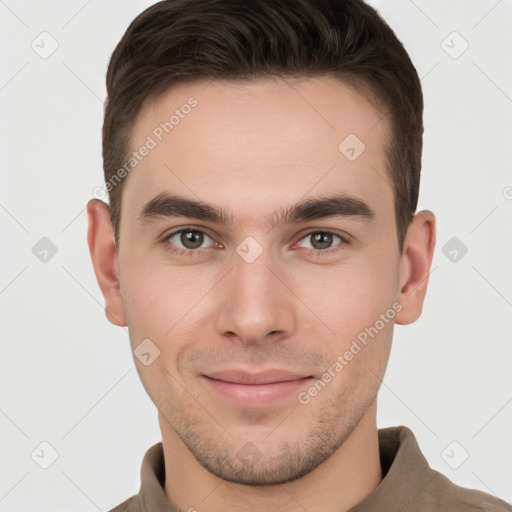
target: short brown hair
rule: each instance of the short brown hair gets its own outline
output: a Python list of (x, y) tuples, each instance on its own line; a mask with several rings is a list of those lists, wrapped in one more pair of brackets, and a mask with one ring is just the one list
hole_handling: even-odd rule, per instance
[[(175, 84), (203, 79), (253, 80), (268, 77), (313, 77), (327, 74), (353, 85), (373, 103), (384, 105), (392, 130), (386, 147), (387, 173), (393, 187), (399, 250), (403, 252), (403, 242), (417, 206), (420, 179), (423, 127), (423, 96), (419, 77), (405, 49), (392, 30), (376, 10), (359, 0), (165, 0), (150, 6), (133, 20), (112, 54), (107, 71), (107, 97), (102, 135), (105, 183), (113, 183), (112, 178), (128, 159), (131, 137), (137, 117), (145, 101), (156, 98)], [(110, 216), (114, 231), (116, 247), (119, 247), (119, 229), (123, 181), (108, 189)]]

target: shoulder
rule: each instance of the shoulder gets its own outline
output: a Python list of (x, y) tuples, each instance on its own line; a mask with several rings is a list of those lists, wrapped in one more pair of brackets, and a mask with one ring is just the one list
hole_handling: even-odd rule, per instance
[(417, 510), (419, 505), (425, 506), (425, 510), (442, 510), (472, 512), (512, 512), (512, 505), (492, 495), (479, 490), (462, 487), (454, 483), (442, 474), (436, 471), (432, 470), (432, 478), (420, 493), (410, 503), (411, 507), (410, 510)]

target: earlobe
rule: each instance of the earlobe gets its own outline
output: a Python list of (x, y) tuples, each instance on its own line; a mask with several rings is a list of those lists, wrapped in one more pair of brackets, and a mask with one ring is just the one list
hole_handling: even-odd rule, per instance
[(425, 210), (416, 214), (409, 227), (404, 244), (404, 248), (400, 265), (399, 280), (400, 278), (398, 300), (402, 307), (401, 311), (396, 316), (396, 324), (410, 324), (417, 320), (421, 314), (426, 293), (435, 246), (436, 219), (432, 212)]
[(108, 205), (97, 199), (92, 199), (87, 203), (88, 225), (88, 243), (91, 257), (96, 277), (105, 301), (105, 313), (108, 320), (113, 324), (122, 327), (127, 325), (123, 302), (120, 294), (118, 253), (115, 246), (112, 226), (109, 213)]

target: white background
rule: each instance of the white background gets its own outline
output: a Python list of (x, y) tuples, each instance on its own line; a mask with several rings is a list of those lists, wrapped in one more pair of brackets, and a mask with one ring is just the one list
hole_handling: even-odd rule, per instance
[[(131, 20), (153, 1), (72, 0), (47, 2), (6, 0), (0, 2), (0, 122), (1, 160), (0, 217), (3, 249), (0, 270), (1, 349), (0, 366), (0, 511), (107, 511), (139, 490), (140, 463), (147, 448), (161, 439), (156, 409), (142, 387), (130, 351), (127, 330), (112, 326), (104, 317), (103, 298), (97, 285), (86, 241), (87, 219), (85, 208), (94, 188), (102, 185), (101, 133), (106, 69), (109, 57)], [(438, 240), (423, 317), (411, 326), (397, 326), (390, 361), (379, 396), (378, 427), (405, 424), (412, 429), (430, 465), (460, 485), (486, 491), (512, 503), (512, 340), (512, 171), (512, 2), (508, 0), (374, 0), (371, 4), (377, 7), (407, 48), (422, 80), (426, 107), (423, 166), (419, 208), (432, 209), (438, 217)], [(32, 460), (31, 453), (45, 440), (60, 454), (54, 464), (44, 471)], [(42, 31), (48, 31), (60, 46), (48, 59), (42, 59), (30, 46)], [(470, 456), (457, 470), (450, 468), (440, 454), (455, 440)], [(48, 237), (59, 250), (46, 264), (31, 252), (41, 237)], [(454, 236), (466, 245), (469, 251), (454, 264), (441, 249)], [(455, 60), (445, 50), (450, 45), (452, 53), (463, 47), (452, 31), (458, 31), (470, 47)]]

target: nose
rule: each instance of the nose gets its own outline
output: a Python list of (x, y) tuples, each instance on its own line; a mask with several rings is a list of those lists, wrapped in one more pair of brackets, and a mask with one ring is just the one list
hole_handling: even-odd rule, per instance
[(251, 344), (266, 343), (270, 340), (275, 341), (292, 336), (296, 328), (300, 302), (293, 292), (293, 279), (286, 271), (285, 266), (276, 264), (268, 251), (264, 250), (254, 261), (244, 259), (238, 253), (234, 255), (232, 269), (219, 285), (219, 292), (217, 307), (216, 327), (220, 335), (237, 339), (242, 343)]

